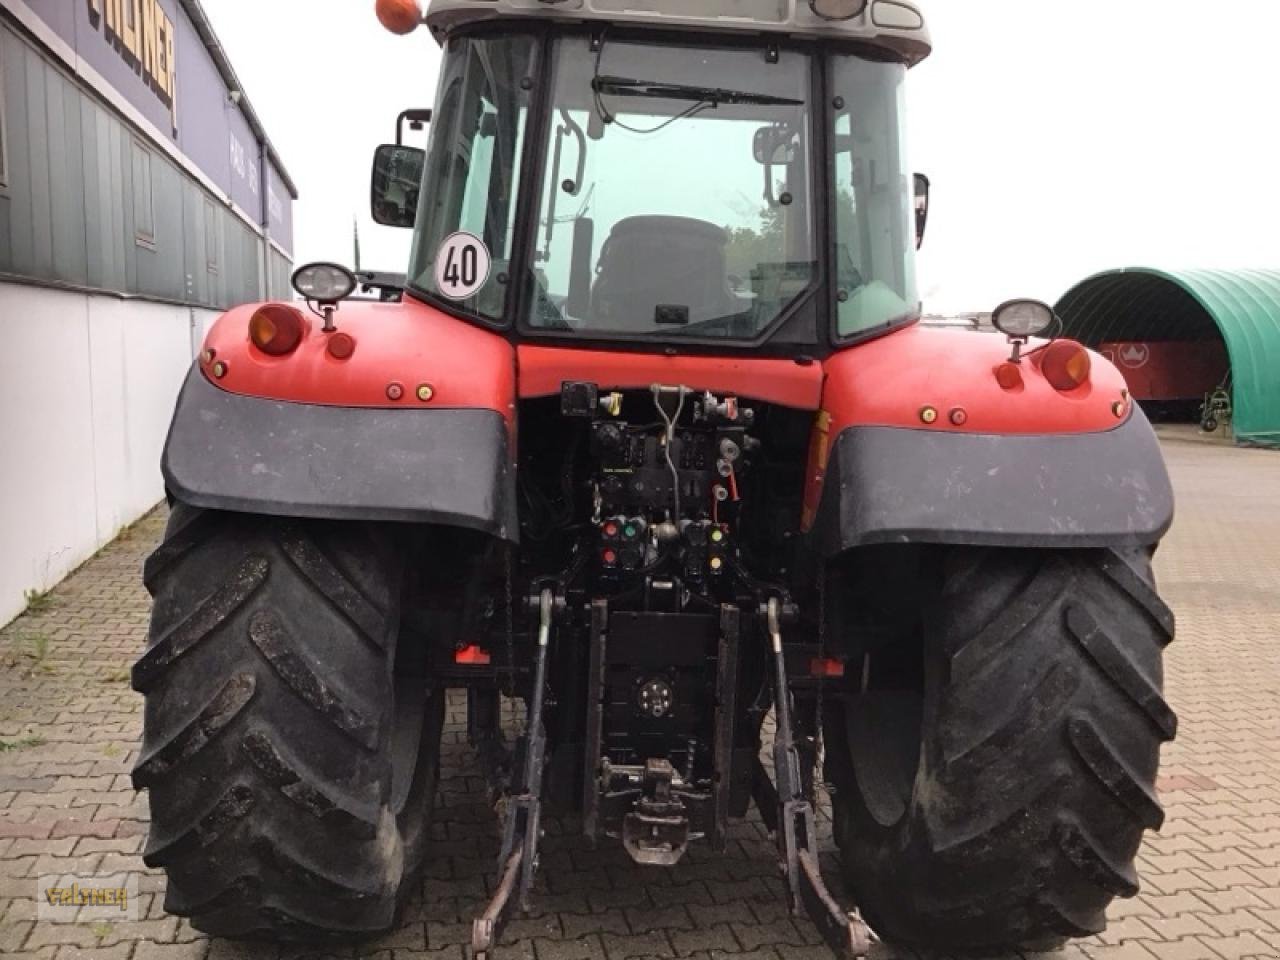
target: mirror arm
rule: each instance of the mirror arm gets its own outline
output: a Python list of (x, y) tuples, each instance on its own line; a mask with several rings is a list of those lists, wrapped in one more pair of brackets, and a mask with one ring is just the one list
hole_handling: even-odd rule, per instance
[(774, 187), (772, 179), (772, 164), (767, 162), (763, 165), (765, 186), (763, 197), (770, 208), (775, 208), (779, 206), (774, 193)]
[(412, 109), (401, 112), (397, 118), (396, 131), (396, 146), (404, 146), (404, 126), (407, 121), (411, 130), (420, 130), (432, 121), (433, 109)]

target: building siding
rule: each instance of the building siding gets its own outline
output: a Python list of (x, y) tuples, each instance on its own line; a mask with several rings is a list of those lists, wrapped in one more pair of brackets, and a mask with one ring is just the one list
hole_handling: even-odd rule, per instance
[[(219, 309), (267, 297), (287, 295), (291, 262), (249, 226), (235, 210), (219, 200), (7, 23), (0, 22), (0, 94), (5, 104), (7, 183), (0, 187), (0, 271), (17, 278), (56, 282)], [(264, 286), (264, 249), (272, 266), (269, 286)], [(209, 258), (209, 238), (214, 238), (214, 256)]]
[(261, 177), (263, 149), (243, 116), (230, 104), (221, 75), (173, 0), (159, 0), (181, 33), (183, 73), (178, 82), (181, 103), (209, 104), (215, 123), (179, 109), (180, 128), (107, 42), (90, 32), (80, 4), (64, 0), (0, 0), (0, 332), (6, 345), (0, 366), (0, 626), (23, 611), (29, 592), (44, 592), (164, 497), (159, 459), (177, 393), (206, 332), (222, 309), (268, 297), (289, 297), (292, 193), (272, 163)]

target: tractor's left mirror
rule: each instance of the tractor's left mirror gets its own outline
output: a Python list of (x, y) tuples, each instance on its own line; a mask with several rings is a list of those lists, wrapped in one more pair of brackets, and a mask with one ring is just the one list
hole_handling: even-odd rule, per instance
[(374, 221), (383, 225), (411, 228), (415, 225), (419, 194), (425, 165), (425, 151), (418, 148), (399, 145), (380, 145), (374, 156), (371, 191), (371, 208)]

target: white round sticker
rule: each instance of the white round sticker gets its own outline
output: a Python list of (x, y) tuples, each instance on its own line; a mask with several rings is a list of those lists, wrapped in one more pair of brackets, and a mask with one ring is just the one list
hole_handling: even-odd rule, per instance
[(463, 300), (471, 297), (487, 283), (491, 267), (491, 255), (483, 241), (470, 233), (460, 232), (451, 235), (441, 244), (435, 259), (435, 272), (436, 288), (440, 295), (450, 299)]

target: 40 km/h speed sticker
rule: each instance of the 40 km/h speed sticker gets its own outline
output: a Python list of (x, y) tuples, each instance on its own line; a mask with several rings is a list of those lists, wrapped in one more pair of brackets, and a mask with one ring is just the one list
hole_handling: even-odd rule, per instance
[(491, 268), (491, 258), (489, 250), (481, 239), (469, 233), (459, 232), (451, 235), (441, 244), (435, 259), (435, 277), (437, 290), (442, 296), (456, 300), (468, 299), (486, 284)]

